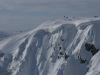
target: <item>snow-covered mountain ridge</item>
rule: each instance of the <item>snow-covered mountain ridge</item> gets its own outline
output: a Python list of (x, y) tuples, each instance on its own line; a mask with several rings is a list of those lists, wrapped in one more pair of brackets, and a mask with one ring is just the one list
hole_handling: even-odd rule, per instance
[(99, 41), (100, 35), (100, 18), (85, 18), (81, 19), (61, 19), (52, 21), (48, 21), (40, 25), (40, 26), (35, 29), (28, 32), (17, 35), (7, 39), (0, 42), (0, 75), (100, 75), (100, 62), (99, 64), (100, 60), (99, 56), (100, 54), (99, 48), (100, 50), (100, 39)]

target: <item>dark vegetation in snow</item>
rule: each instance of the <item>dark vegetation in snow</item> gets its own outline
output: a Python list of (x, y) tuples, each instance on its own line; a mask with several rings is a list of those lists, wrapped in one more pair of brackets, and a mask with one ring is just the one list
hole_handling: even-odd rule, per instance
[[(91, 52), (93, 56), (100, 50), (96, 48), (95, 45), (87, 43), (85, 43), (85, 49), (90, 52)], [(84, 61), (82, 58), (80, 54), (79, 53), (78, 60), (79, 60), (81, 64), (83, 64), (87, 62), (90, 62), (85, 59)]]
[[(93, 54), (92, 55), (95, 55), (100, 50), (96, 48), (95, 45), (92, 44), (89, 44), (89, 43), (85, 43), (85, 49)], [(65, 47), (63, 47), (58, 43), (58, 49), (59, 49), (58, 59), (60, 59), (61, 57), (64, 57), (64, 59), (66, 59), (69, 58), (69, 55), (66, 54), (65, 50), (67, 49)], [(78, 59), (80, 61), (81, 64), (85, 64), (88, 63), (89, 61), (86, 60), (86, 59), (83, 59), (80, 54), (78, 55)], [(60, 41), (62, 41), (62, 42), (65, 40), (62, 36), (60, 37)], [(56, 48), (53, 49), (56, 50)], [(64, 50), (62, 51), (62, 50)], [(64, 52), (63, 51), (64, 51)]]
[(84, 60), (82, 59), (80, 53), (78, 57), (78, 58), (81, 64), (86, 63), (87, 60), (86, 59)]
[(63, 53), (61, 52), (58, 54), (63, 55)]
[(91, 52), (92, 54), (93, 55), (94, 55), (100, 50), (96, 48), (93, 44), (85, 43), (85, 48), (86, 50)]
[(68, 54), (67, 56), (65, 52), (65, 58), (66, 60), (69, 56)]
[[(62, 57), (64, 57), (64, 59), (66, 59), (70, 56), (68, 55), (67, 55), (65, 51), (66, 49), (67, 48), (63, 47), (58, 43), (57, 45), (59, 50), (57, 51), (59, 51), (58, 54), (58, 59)], [(63, 42), (64, 42), (65, 39), (64, 39), (62, 35), (59, 40)], [(54, 48), (54, 51), (58, 49)], [(51, 55), (51, 57), (52, 57), (52, 56)]]

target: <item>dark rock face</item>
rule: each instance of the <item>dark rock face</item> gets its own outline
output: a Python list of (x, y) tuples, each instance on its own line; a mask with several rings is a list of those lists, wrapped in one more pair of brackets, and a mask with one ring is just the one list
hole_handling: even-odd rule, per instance
[(93, 44), (85, 43), (85, 48), (86, 50), (91, 52), (93, 56), (94, 55), (100, 50), (98, 49), (96, 49), (96, 48)]
[(79, 60), (81, 64), (83, 64), (87, 62), (87, 60), (83, 60), (80, 55), (79, 53), (78, 60)]
[(65, 58), (66, 60), (69, 56), (70, 55), (66, 55), (65, 53)]

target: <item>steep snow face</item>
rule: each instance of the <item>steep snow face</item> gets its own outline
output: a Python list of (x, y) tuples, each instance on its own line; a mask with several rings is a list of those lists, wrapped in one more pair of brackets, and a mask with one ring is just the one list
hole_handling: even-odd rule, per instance
[(100, 65), (99, 60), (100, 62), (99, 56), (100, 52), (99, 51), (100, 47), (100, 43), (99, 39), (100, 37), (99, 33), (100, 29), (100, 18), (90, 18), (86, 19), (79, 19), (81, 20), (75, 19), (61, 19), (54, 21), (49, 21), (44, 23), (37, 28), (31, 31), (17, 35), (6, 40), (0, 42), (0, 75), (99, 75), (100, 71), (99, 66)]

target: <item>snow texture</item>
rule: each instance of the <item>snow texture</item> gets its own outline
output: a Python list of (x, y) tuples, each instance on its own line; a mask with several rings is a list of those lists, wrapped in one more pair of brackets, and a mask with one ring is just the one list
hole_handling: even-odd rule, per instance
[(14, 35), (13, 34), (13, 33), (8, 32), (4, 31), (0, 31), (0, 41), (1, 41)]
[[(0, 41), (0, 75), (100, 75), (100, 52), (98, 51), (100, 48), (100, 18), (82, 18), (78, 19), (74, 18), (75, 19), (60, 19), (52, 21), (48, 21), (40, 25), (40, 26), (35, 29), (28, 32), (22, 33), (4, 40), (2, 41)], [(94, 46), (97, 51), (94, 56), (92, 53), (92, 50), (90, 50), (90, 51), (86, 49), (86, 43), (88, 43)]]

